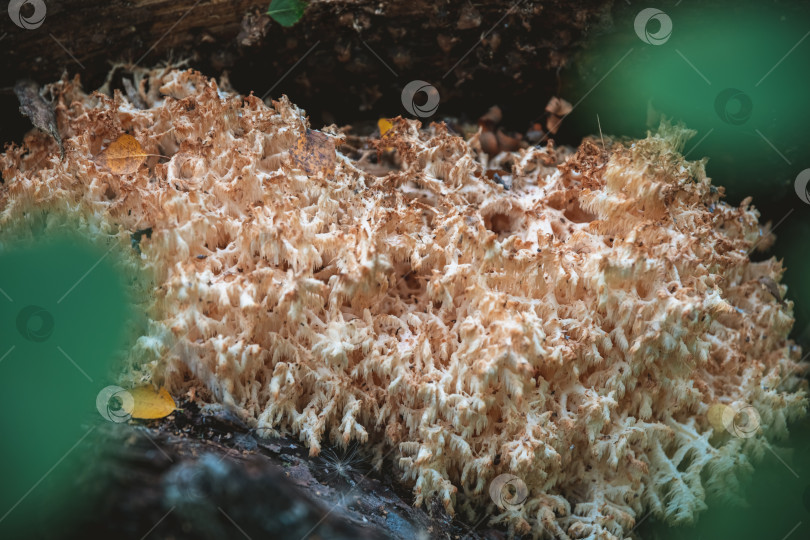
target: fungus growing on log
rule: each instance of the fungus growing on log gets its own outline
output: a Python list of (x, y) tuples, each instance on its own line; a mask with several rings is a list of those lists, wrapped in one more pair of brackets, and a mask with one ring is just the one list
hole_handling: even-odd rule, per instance
[[(342, 132), (332, 127), (310, 139), (304, 113), (285, 98), (271, 103), (226, 92), (196, 71), (140, 71), (142, 109), (122, 95), (85, 94), (75, 79), (51, 84), (66, 158), (48, 133), (34, 131), (2, 155), (0, 228), (24, 223), (31, 211), (80, 216), (87, 234), (109, 234), (128, 247), (135, 231), (151, 230), (131, 253), (157, 280), (149, 310), (150, 328), (131, 350), (121, 382), (164, 384), (175, 396), (194, 387), (197, 397), (229, 407), (254, 427), (296, 434), (316, 456), (325, 440), (343, 447), (357, 441), (375, 449), (377, 466), (389, 455), (413, 488), (417, 504), (439, 499), (448, 512), (491, 513), (490, 523), (505, 523), (512, 532), (559, 538), (624, 538), (647, 511), (674, 524), (690, 523), (706, 506), (707, 493), (733, 497), (740, 476), (806, 407), (799, 350), (788, 338), (793, 319), (777, 259), (754, 262), (748, 256), (762, 238), (757, 212), (747, 200), (738, 208), (725, 203), (704, 173), (704, 161), (687, 161), (678, 153), (691, 132), (666, 124), (643, 140), (601, 146), (587, 139), (576, 152), (548, 145), (485, 157), (476, 136), (466, 142), (437, 123), (421, 130), (418, 122), (396, 119), (378, 149), (394, 148), (400, 166), (384, 176), (372, 176), (341, 150)], [(133, 173), (115, 174), (92, 160), (125, 132), (137, 140), (147, 158)], [(489, 484), (500, 474), (515, 475), (527, 488), (526, 500), (504, 506), (490, 497)], [(747, 406), (757, 413), (742, 429), (737, 413)], [(495, 182), (481, 163), (507, 173)], [(306, 161), (306, 148), (315, 144), (316, 166)]]

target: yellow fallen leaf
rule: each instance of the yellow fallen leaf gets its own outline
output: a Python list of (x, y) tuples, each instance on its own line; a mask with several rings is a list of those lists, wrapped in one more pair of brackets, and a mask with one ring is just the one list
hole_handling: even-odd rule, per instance
[(726, 405), (718, 403), (715, 403), (710, 406), (707, 414), (710, 425), (714, 428), (716, 432), (722, 432), (725, 430), (725, 426), (723, 422), (723, 416), (730, 407)]
[(335, 170), (336, 153), (334, 141), (327, 135), (317, 130), (306, 129), (305, 133), (298, 139), (296, 147), (290, 151), (292, 157), (295, 164), (309, 175), (315, 175), (318, 171), (322, 171), (327, 176), (333, 175)]
[(173, 399), (165, 387), (156, 392), (152, 386), (142, 386), (131, 389), (129, 392), (134, 400), (134, 404), (131, 415), (133, 418), (148, 419), (162, 418), (170, 414), (176, 409), (176, 405)]
[(113, 173), (119, 175), (135, 173), (149, 154), (145, 153), (142, 147), (136, 138), (127, 134), (123, 134), (98, 155), (93, 159), (97, 164), (109, 170)]
[[(384, 138), (386, 134), (393, 128), (393, 124), (390, 120), (385, 118), (378, 119), (378, 126), (380, 133), (381, 138)], [(386, 147), (383, 149), (387, 152), (393, 151), (393, 147)]]
[(385, 118), (378, 119), (378, 129), (379, 127), (381, 137), (385, 135), (393, 126), (393, 123), (389, 120)]

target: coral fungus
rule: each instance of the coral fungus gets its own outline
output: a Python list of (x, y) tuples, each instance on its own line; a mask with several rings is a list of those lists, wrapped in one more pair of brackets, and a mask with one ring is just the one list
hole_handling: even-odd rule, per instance
[[(256, 427), (294, 433), (317, 455), (324, 440), (342, 447), (356, 441), (375, 448), (377, 465), (388, 454), (412, 484), (417, 501), (440, 500), (448, 511), (491, 512), (491, 523), (506, 523), (513, 532), (560, 538), (623, 538), (648, 510), (672, 523), (690, 522), (704, 508), (707, 494), (733, 495), (740, 476), (806, 407), (798, 349), (787, 337), (793, 321), (791, 301), (779, 302), (760, 282), (772, 283), (784, 299), (779, 261), (753, 262), (748, 255), (764, 235), (749, 201), (729, 206), (704, 173), (704, 161), (688, 162), (678, 153), (690, 132), (666, 124), (645, 139), (602, 147), (587, 139), (575, 153), (554, 146), (532, 147), (488, 158), (475, 136), (466, 142), (438, 123), (421, 130), (419, 122), (397, 119), (378, 149), (394, 148), (399, 166), (383, 177), (370, 174), (344, 150), (342, 131), (326, 127), (323, 137), (337, 148), (318, 156), (327, 166), (307, 168), (304, 155), (291, 156), (308, 127), (302, 111), (284, 98), (268, 106), (259, 99), (226, 92), (197, 72), (166, 70), (141, 73), (142, 109), (122, 95), (85, 94), (74, 79), (51, 84), (66, 158), (47, 134), (35, 131), (3, 154), (0, 227), (26, 220), (28, 211), (82, 215), (90, 234), (111, 234), (124, 246), (135, 231), (152, 230), (140, 239), (139, 262), (156, 276), (150, 328), (131, 351), (126, 369), (131, 381), (148, 379), (177, 393), (195, 385), (198, 395), (231, 408)], [(135, 173), (116, 175), (92, 159), (125, 132), (136, 138), (149, 156)], [(494, 505), (487, 485), (499, 474), (515, 475), (528, 487), (528, 497), (519, 505)], [(708, 412), (718, 404), (732, 411), (752, 406), (760, 421), (746, 433), (726, 429), (734, 414), (719, 425)]]

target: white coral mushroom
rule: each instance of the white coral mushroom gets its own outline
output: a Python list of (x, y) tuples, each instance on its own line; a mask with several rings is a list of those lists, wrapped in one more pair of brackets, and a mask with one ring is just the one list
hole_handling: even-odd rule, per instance
[[(10, 147), (2, 157), (4, 183), (0, 189), (0, 227), (23, 221), (31, 206), (87, 216), (119, 229), (122, 240), (132, 231), (152, 227), (152, 237), (141, 239), (142, 260), (157, 278), (150, 334), (139, 341), (131, 356), (152, 379), (178, 393), (191, 384), (202, 386), (201, 395), (230, 405), (256, 426), (295, 432), (317, 454), (324, 437), (336, 442), (367, 441), (395, 450), (405, 477), (413, 480), (417, 502), (436, 497), (447, 507), (494, 511), (491, 523), (508, 523), (512, 531), (564, 538), (622, 538), (648, 509), (672, 523), (688, 523), (705, 508), (705, 494), (733, 488), (750, 455), (761, 454), (768, 437), (785, 436), (787, 422), (805, 411), (805, 393), (798, 389), (799, 351), (787, 338), (792, 322), (792, 302), (778, 303), (757, 284), (760, 277), (779, 282), (783, 269), (776, 259), (753, 263), (747, 256), (759, 238), (758, 213), (746, 203), (737, 208), (721, 202), (699, 162), (687, 162), (677, 153), (688, 133), (666, 125), (644, 140), (603, 150), (586, 140), (574, 156), (563, 150), (532, 148), (495, 158), (511, 172), (511, 191), (488, 179), (473, 148), (438, 124), (420, 132), (417, 123), (398, 119), (383, 145), (396, 148), (402, 168), (376, 179), (338, 152), (334, 173), (305, 174), (287, 153), (306, 130), (301, 111), (284, 99), (267, 106), (259, 99), (227, 93), (194, 71), (149, 72), (148, 109), (134, 109), (121, 96), (85, 95), (74, 80), (52, 85), (68, 155), (64, 163), (44, 134), (29, 134), (24, 147)], [(123, 131), (131, 132), (150, 154), (171, 156), (166, 164), (153, 157), (133, 175), (119, 176), (97, 168), (90, 158)], [(712, 403), (750, 403), (761, 415), (760, 431), (745, 440), (715, 429), (706, 415)], [(498, 510), (489, 497), (487, 483), (503, 472), (523, 479), (530, 493), (523, 506)]]

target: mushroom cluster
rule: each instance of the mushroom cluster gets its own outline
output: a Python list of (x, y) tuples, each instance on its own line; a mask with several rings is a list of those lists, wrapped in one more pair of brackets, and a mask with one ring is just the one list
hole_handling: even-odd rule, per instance
[[(50, 84), (66, 157), (49, 134), (33, 131), (1, 156), (0, 229), (29, 220), (32, 212), (80, 216), (87, 234), (108, 236), (126, 247), (139, 230), (138, 263), (154, 277), (149, 328), (129, 353), (124, 380), (161, 384), (177, 395), (194, 387), (197, 397), (230, 408), (255, 427), (299, 436), (316, 456), (325, 441), (342, 446), (357, 440), (376, 452), (377, 465), (388, 456), (412, 485), (417, 503), (438, 499), (450, 513), (460, 511), (533, 537), (623, 539), (647, 511), (672, 523), (688, 523), (706, 507), (706, 495), (734, 496), (740, 476), (806, 407), (799, 350), (788, 338), (793, 321), (779, 260), (752, 261), (749, 254), (769, 238), (750, 202), (729, 206), (704, 172), (705, 161), (687, 161), (678, 153), (691, 132), (665, 123), (642, 141), (585, 140), (575, 152), (547, 144), (486, 157), (476, 135), (465, 141), (442, 125), (398, 119), (376, 146), (397, 156), (397, 167), (381, 177), (368, 173), (346, 149), (342, 130), (309, 131), (303, 111), (284, 98), (270, 103), (224, 90), (197, 72), (168, 69), (137, 72), (131, 87), (138, 96), (83, 92), (77, 79)], [(125, 132), (138, 140), (147, 157), (134, 173), (117, 174), (92, 159)], [(500, 501), (489, 486), (504, 473), (511, 479)]]

